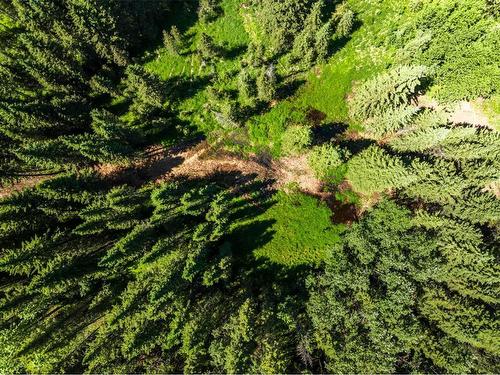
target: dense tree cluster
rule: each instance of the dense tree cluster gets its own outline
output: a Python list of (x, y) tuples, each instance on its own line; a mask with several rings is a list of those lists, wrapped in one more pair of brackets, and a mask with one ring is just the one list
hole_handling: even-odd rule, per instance
[(245, 16), (246, 27), (251, 38), (251, 47), (260, 51), (265, 59), (272, 59), (284, 54), (291, 52), (293, 58), (300, 61), (308, 67), (318, 60), (324, 59), (328, 56), (333, 39), (346, 36), (352, 31), (354, 20), (354, 14), (345, 3), (338, 5), (336, 11), (332, 12), (333, 2), (322, 0), (288, 0), (279, 2), (268, 0), (251, 0), (247, 6), (249, 9)]
[[(99, 0), (0, 0), (0, 279), (0, 373), (500, 373), (499, 303), (500, 134), (493, 124), (481, 126), (450, 122), (449, 105), (423, 106), (419, 99), (432, 85), (434, 98), (451, 100), (495, 95), (498, 84), (498, 0), (369, 1), (361, 0), (201, 0), (196, 2)], [(169, 171), (180, 160), (165, 149), (165, 160), (141, 159), (150, 145), (173, 146), (193, 129), (206, 135), (208, 148), (195, 153), (182, 178)], [(366, 36), (334, 65), (332, 55), (358, 34), (360, 7), (368, 7), (363, 21), (370, 27), (382, 16), (375, 3), (409, 16), (371, 39)], [(324, 98), (305, 97), (312, 90), (330, 100), (332, 84), (346, 87), (341, 96), (343, 108), (327, 114), (311, 106)], [(360, 45), (374, 55), (373, 71), (359, 73), (349, 60)], [(207, 162), (216, 166), (203, 179), (188, 170), (191, 162), (221, 152)], [(288, 252), (301, 252), (300, 265), (276, 261)], [(245, 169), (243, 174), (219, 171), (218, 157), (232, 167)], [(312, 237), (326, 248), (308, 258)], [(258, 253), (271, 242), (276, 259)], [(298, 197), (299, 182), (305, 182), (311, 194)], [(242, 36), (223, 28), (240, 24)], [(9, 184), (25, 177), (26, 186)], [(387, 47), (384, 58), (375, 55)], [(256, 164), (259, 178), (251, 174)], [(343, 119), (331, 114), (343, 111)]]
[[(147, 138), (147, 132), (143, 134), (141, 127), (164, 127), (165, 120), (155, 120), (155, 108), (160, 108), (165, 100), (157, 82), (138, 67), (128, 66), (136, 54), (140, 53), (142, 44), (156, 36), (156, 24), (167, 10), (167, 1), (152, 2), (92, 1), (52, 1), (5, 1), (1, 3), (2, 12), (10, 23), (0, 30), (0, 75), (2, 83), (0, 105), (0, 139), (6, 144), (2, 149), (2, 178), (6, 179), (39, 170), (67, 169), (75, 166), (107, 161), (120, 161), (134, 153), (134, 143)], [(135, 116), (132, 123), (123, 122), (109, 112), (112, 98), (123, 97), (133, 102)]]
[[(498, 248), (498, 225), (500, 218), (500, 201), (495, 194), (498, 185), (500, 137), (497, 132), (464, 125), (449, 125), (441, 113), (416, 108), (396, 100), (396, 106), (378, 104), (384, 97), (376, 93), (369, 102), (370, 90), (360, 91), (361, 99), (354, 97), (351, 104), (353, 113), (363, 114), (366, 135), (378, 141), (353, 157), (347, 164), (347, 179), (358, 193), (368, 195), (390, 192), (392, 201), (387, 198), (350, 230), (343, 245), (334, 251), (324, 274), (311, 281), (311, 299), (309, 309), (318, 337), (318, 343), (329, 360), (329, 370), (333, 372), (386, 372), (424, 370), (459, 372), (485, 372), (497, 368), (498, 349), (498, 320), (495, 315), (498, 299), (499, 268), (494, 249)], [(394, 121), (395, 108), (403, 115), (404, 121)], [(385, 76), (365, 83), (364, 87), (369, 88)], [(379, 120), (389, 118), (390, 127)], [(415, 93), (416, 85), (405, 96)], [(398, 91), (405, 85), (397, 84)], [(381, 112), (386, 109), (390, 115)]]
[[(214, 183), (200, 182), (174, 183), (138, 189), (127, 186), (106, 187), (93, 174), (69, 175), (59, 177), (3, 201), (0, 206), (2, 225), (0, 234), (2, 285), (0, 293), (1, 331), (0, 367), (6, 372), (105, 372), (109, 371), (132, 372), (282, 372), (294, 367), (294, 345), (302, 313), (298, 299), (300, 290), (289, 287), (287, 279), (273, 281), (274, 270), (242, 262), (227, 235), (231, 218), (238, 203), (233, 200), (234, 194)], [(268, 278), (272, 284), (261, 283), (262, 278)]]

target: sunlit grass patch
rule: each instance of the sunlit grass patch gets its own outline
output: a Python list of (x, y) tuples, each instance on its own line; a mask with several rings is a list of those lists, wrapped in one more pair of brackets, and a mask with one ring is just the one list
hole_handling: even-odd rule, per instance
[[(235, 227), (235, 233), (238, 233), (237, 245), (242, 247), (242, 251), (253, 251), (253, 255), (258, 259), (266, 260), (286, 266), (316, 265), (323, 261), (334, 245), (341, 240), (340, 236), (345, 227), (341, 225), (334, 225), (331, 220), (332, 212), (326, 205), (315, 198), (301, 193), (292, 193), (278, 192), (273, 199), (273, 205), (262, 214), (248, 221), (238, 223)], [(251, 230), (254, 226), (260, 230), (262, 229), (259, 223), (266, 224), (266, 233), (255, 233)], [(266, 241), (259, 241), (259, 237), (266, 235)], [(250, 228), (246, 231), (237, 231), (241, 227)]]

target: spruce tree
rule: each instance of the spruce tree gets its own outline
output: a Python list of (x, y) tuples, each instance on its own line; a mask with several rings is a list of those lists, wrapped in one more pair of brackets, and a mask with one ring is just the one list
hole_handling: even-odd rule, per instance
[[(118, 96), (117, 85), (124, 66), (129, 62), (131, 54), (136, 53), (146, 32), (138, 20), (145, 16), (150, 18), (149, 25), (153, 28), (156, 21), (166, 10), (166, 1), (137, 5), (115, 1), (90, 0), (86, 1), (16, 1), (2, 5), (13, 24), (0, 30), (0, 41), (2, 52), (0, 75), (2, 82), (0, 102), (0, 133), (19, 145), (7, 159), (19, 161), (14, 164), (20, 173), (47, 168), (72, 168), (77, 165), (89, 165), (94, 162), (85, 153), (85, 143), (93, 139), (90, 110), (106, 107), (109, 95)], [(128, 145), (102, 145), (109, 149)]]

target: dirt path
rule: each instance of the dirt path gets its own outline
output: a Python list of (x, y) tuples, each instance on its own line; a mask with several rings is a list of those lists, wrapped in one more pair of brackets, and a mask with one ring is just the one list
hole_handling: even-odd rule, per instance
[[(281, 189), (290, 184), (296, 184), (303, 192), (318, 196), (322, 195), (322, 184), (314, 175), (309, 167), (306, 154), (269, 161), (260, 159), (254, 155), (244, 158), (222, 151), (215, 151), (204, 141), (197, 143), (193, 143), (166, 150), (159, 148), (150, 153), (150, 158), (137, 165), (122, 172), (136, 174), (131, 178), (153, 181), (157, 183), (180, 178), (205, 178), (218, 173), (239, 173), (246, 176), (253, 176), (263, 180), (271, 181), (273, 189)], [(100, 167), (100, 172), (104, 175), (117, 172)]]
[(20, 192), (26, 188), (34, 187), (39, 183), (51, 177), (49, 174), (45, 176), (38, 176), (22, 177), (17, 181), (11, 184), (4, 186), (0, 186), (0, 199), (8, 196), (16, 192)]
[[(204, 141), (183, 144), (166, 150), (160, 146), (154, 146), (147, 150), (146, 157), (126, 167), (109, 164), (103, 164), (95, 168), (104, 178), (110, 178), (120, 183), (127, 183), (139, 186), (150, 181), (158, 183), (179, 178), (186, 178), (191, 179), (208, 177), (218, 173), (238, 173), (245, 176), (252, 176), (271, 182), (271, 187), (275, 189), (282, 189), (291, 184), (295, 184), (303, 192), (321, 197), (324, 195), (321, 182), (314, 175), (308, 164), (306, 154), (269, 161), (259, 159), (254, 155), (244, 158), (221, 151), (215, 151)], [(0, 188), (0, 198), (6, 197), (25, 188), (33, 187), (51, 176), (36, 176), (22, 179), (8, 186)]]

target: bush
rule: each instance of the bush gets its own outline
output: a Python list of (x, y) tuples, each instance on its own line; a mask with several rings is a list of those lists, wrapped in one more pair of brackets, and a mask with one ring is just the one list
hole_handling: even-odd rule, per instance
[(317, 178), (324, 181), (339, 182), (343, 177), (345, 170), (345, 168), (342, 168), (346, 158), (345, 152), (344, 152), (331, 144), (326, 144), (314, 147), (309, 156), (309, 165), (314, 172)]
[(286, 129), (282, 137), (282, 145), (281, 149), (283, 155), (293, 155), (299, 153), (311, 144), (311, 131), (309, 127), (298, 125), (292, 125)]

